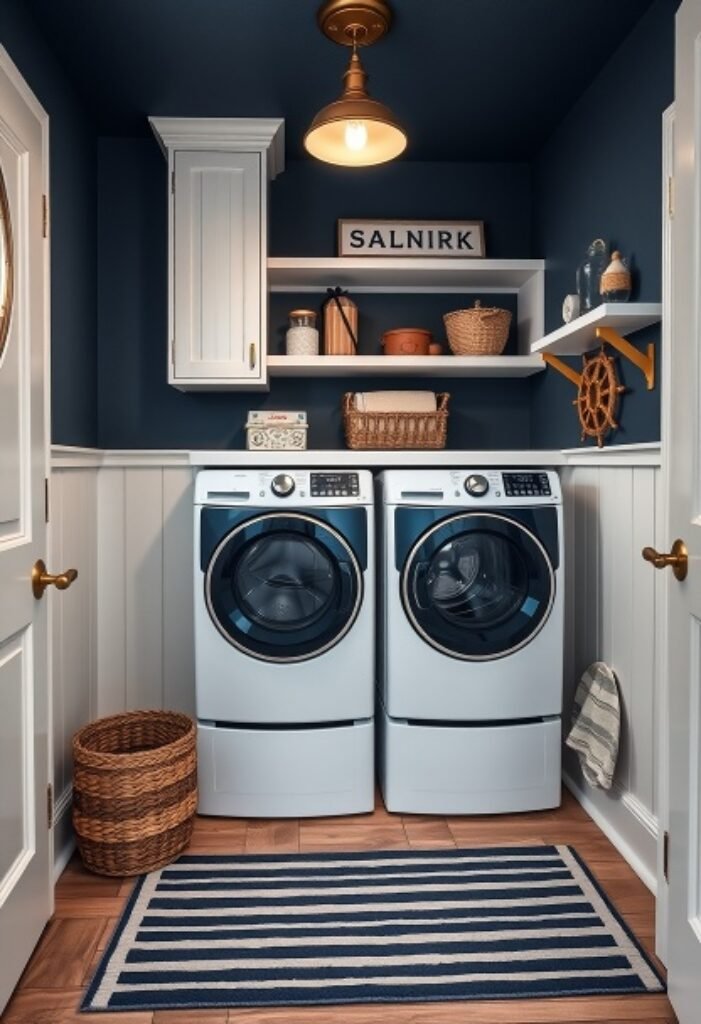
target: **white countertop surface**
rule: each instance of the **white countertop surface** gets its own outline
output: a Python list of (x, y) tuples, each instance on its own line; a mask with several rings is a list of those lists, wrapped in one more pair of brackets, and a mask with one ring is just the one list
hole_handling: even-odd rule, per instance
[(552, 468), (568, 466), (627, 466), (636, 465), (659, 466), (662, 462), (662, 447), (659, 441), (599, 448), (593, 445), (563, 450), (414, 450), (375, 451), (343, 449), (257, 452), (244, 450), (130, 449), (110, 449), (106, 450), (57, 445), (51, 447), (51, 463), (53, 468), (184, 467), (233, 467), (250, 468), (323, 467), (327, 468), (358, 467), (374, 468), (397, 467), (452, 467), (467, 468), (490, 467), (529, 467)]
[(537, 466), (544, 467), (565, 465), (567, 460), (561, 451), (553, 450), (528, 451), (524, 450), (485, 451), (457, 450), (411, 450), (381, 451), (340, 449), (336, 450), (272, 451), (241, 451), (203, 450), (190, 452), (190, 464), (194, 466), (238, 466), (242, 467), (299, 466), (356, 466), (361, 467), (464, 466), (475, 467), (494, 466)]

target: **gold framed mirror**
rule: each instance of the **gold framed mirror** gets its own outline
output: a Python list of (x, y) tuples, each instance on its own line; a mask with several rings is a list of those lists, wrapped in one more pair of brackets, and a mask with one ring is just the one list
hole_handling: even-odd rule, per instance
[(12, 313), (14, 288), (13, 240), (9, 201), (4, 176), (0, 167), (0, 360), (6, 345)]

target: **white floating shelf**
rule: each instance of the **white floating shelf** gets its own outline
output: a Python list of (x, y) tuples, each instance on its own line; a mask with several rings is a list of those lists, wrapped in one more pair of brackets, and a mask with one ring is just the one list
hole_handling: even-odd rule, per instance
[(525, 377), (545, 370), (545, 364), (539, 355), (521, 356), (395, 356), (373, 355), (341, 356), (301, 356), (269, 355), (267, 361), (269, 376), (302, 377), (389, 376), (452, 377)]
[(599, 343), (596, 334), (597, 327), (611, 327), (624, 337), (660, 321), (662, 317), (662, 303), (605, 303), (536, 341), (531, 347), (532, 354), (548, 352), (557, 355), (581, 355), (596, 347)]
[(366, 257), (274, 257), (267, 260), (269, 289), (274, 292), (317, 292), (329, 286), (337, 286), (357, 292), (517, 292), (543, 276), (545, 267), (544, 260), (465, 259)]

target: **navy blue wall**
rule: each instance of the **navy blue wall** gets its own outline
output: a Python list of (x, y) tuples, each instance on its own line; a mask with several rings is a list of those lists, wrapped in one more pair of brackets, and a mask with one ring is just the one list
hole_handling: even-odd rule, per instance
[[(180, 393), (166, 383), (167, 321), (166, 239), (167, 235), (166, 164), (155, 140), (101, 138), (98, 145), (99, 189), (98, 208), (99, 270), (98, 333), (99, 445), (106, 448), (223, 448), (244, 446), (243, 427), (249, 408), (307, 409), (310, 418), (309, 447), (342, 448), (341, 401), (344, 391), (398, 387), (422, 387), (450, 391), (453, 397), (448, 444), (456, 448), (503, 448), (528, 446), (530, 435), (529, 388), (523, 381), (400, 380), (396, 379), (273, 380), (270, 393)], [(271, 188), (272, 255), (335, 255), (336, 218), (343, 216), (484, 217), (489, 257), (529, 257), (532, 231), (530, 169), (524, 164), (426, 164), (405, 162), (356, 174), (303, 161), (289, 165)], [(404, 309), (389, 298), (384, 308), (361, 295), (361, 347), (373, 345), (384, 327), (408, 325), (440, 326), (440, 313), (465, 299), (445, 296), (441, 303), (409, 297)], [(274, 350), (281, 344), (288, 309), (299, 302), (299, 297), (276, 297), (271, 304), (271, 337)]]
[[(575, 290), (575, 270), (591, 241), (600, 236), (631, 257), (634, 274), (633, 300), (659, 301), (661, 297), (662, 151), (662, 113), (674, 98), (674, 17), (679, 0), (657, 0), (543, 148), (534, 167), (534, 249), (547, 257), (546, 290), (546, 331), (562, 325), (561, 308), (564, 295)], [(573, 406), (574, 387), (551, 368), (532, 383), (532, 442), (534, 447), (568, 447), (580, 444), (579, 426)], [(621, 381), (631, 389), (623, 396), (619, 419), (621, 427), (610, 440), (617, 444), (659, 440), (660, 386), (648, 393), (641, 373), (622, 358), (619, 362)], [(630, 339), (640, 345), (660, 338), (657, 327), (635, 335)], [(571, 365), (582, 366), (579, 358)]]
[[(52, 435), (55, 443), (127, 447), (237, 447), (243, 445), (243, 424), (248, 408), (306, 408), (311, 415), (310, 446), (330, 449), (341, 444), (340, 401), (345, 389), (427, 386), (453, 394), (449, 446), (470, 448), (561, 447), (579, 443), (571, 385), (550, 370), (531, 381), (383, 380), (374, 378), (313, 381), (274, 380), (270, 394), (181, 394), (166, 384), (166, 164), (154, 140), (103, 138), (95, 145), (93, 124), (20, 0), (4, 0), (0, 8), (0, 38), (51, 117), (52, 262)], [(590, 240), (601, 235), (634, 257), (636, 298), (655, 300), (660, 297), (661, 185), (661, 114), (673, 95), (673, 16), (678, 0), (657, 0), (546, 145), (534, 165), (401, 162), (357, 173), (308, 162), (292, 162), (272, 186), (271, 251), (274, 255), (334, 255), (337, 218), (356, 216), (483, 218), (486, 223), (487, 254), (492, 257), (547, 256), (546, 328), (559, 325), (562, 296), (574, 288), (574, 270)], [(637, 371), (623, 362), (620, 375), (632, 390), (624, 399), (617, 444), (659, 437), (659, 390), (646, 394)], [(383, 327), (422, 323), (440, 330), (440, 302), (412, 298), (403, 309), (388, 299), (384, 310), (368, 298), (359, 297), (364, 347), (372, 345)], [(281, 346), (286, 309), (295, 299), (280, 296), (272, 302), (272, 348)], [(460, 301), (445, 295), (446, 310)]]
[[(546, 330), (560, 325), (562, 297), (574, 289), (575, 270), (592, 238), (602, 236), (634, 259), (634, 299), (660, 299), (661, 211), (661, 114), (673, 97), (673, 18), (678, 0), (657, 0), (545, 146), (532, 168), (523, 164), (397, 163), (359, 173), (307, 162), (292, 162), (271, 188), (271, 254), (276, 255), (334, 255), (337, 218), (354, 216), (481, 217), (486, 221), (487, 254), (492, 257), (546, 256)], [(340, 401), (345, 389), (424, 386), (452, 392), (450, 448), (559, 448), (580, 444), (571, 384), (551, 370), (529, 381), (353, 379), (331, 380), (274, 380), (270, 394), (180, 394), (166, 384), (166, 209), (165, 162), (154, 141), (105, 138), (99, 142), (99, 443), (105, 447), (238, 447), (244, 444), (243, 425), (248, 408), (303, 408), (310, 413), (309, 445), (319, 449), (342, 445)], [(359, 297), (362, 350), (370, 351), (384, 328), (408, 323), (440, 329), (441, 302), (453, 309), (461, 299), (409, 297), (403, 307), (392, 296), (379, 303), (369, 296)], [(621, 428), (612, 439), (617, 444), (659, 438), (659, 388), (648, 394), (637, 370), (621, 361), (620, 378), (631, 389), (622, 401)], [(294, 296), (274, 296), (271, 303), (271, 351), (282, 351), (286, 310), (298, 302)], [(633, 338), (641, 343), (660, 334), (655, 328)]]
[(4, 0), (0, 6), (0, 41), (50, 117), (51, 264), (52, 404), (52, 439), (54, 443), (91, 446), (97, 442), (96, 358), (96, 169), (94, 125), (53, 54), (47, 47), (21, 0)]
[(336, 219), (356, 217), (476, 219), (485, 221), (485, 240), (487, 256), (497, 258), (527, 258), (531, 256), (531, 197), (530, 166), (526, 163), (472, 163), (400, 162), (363, 170), (339, 168), (307, 160), (290, 162), (273, 184), (270, 251), (272, 256), (336, 256)]

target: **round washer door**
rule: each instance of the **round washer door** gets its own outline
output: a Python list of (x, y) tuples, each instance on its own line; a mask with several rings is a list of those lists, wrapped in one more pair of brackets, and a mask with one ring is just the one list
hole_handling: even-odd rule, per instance
[(292, 662), (313, 658), (335, 645), (349, 630), (356, 618), (362, 599), (362, 572), (354, 552), (342, 535), (331, 526), (303, 513), (279, 513), (271, 512), (243, 521), (224, 536), (213, 552), (205, 572), (205, 600), (213, 623), (228, 642), (253, 657), (272, 662)]
[(420, 537), (407, 556), (401, 575), (401, 594), (405, 611), (414, 629), (427, 642), (442, 653), (465, 660), (493, 660), (510, 654), (529, 643), (545, 624), (553, 604), (555, 589), (554, 571), (546, 550), (536, 536), (520, 522), (499, 514), (466, 512), (454, 515), (435, 524)]

